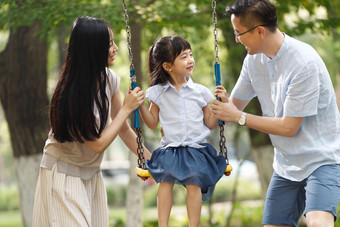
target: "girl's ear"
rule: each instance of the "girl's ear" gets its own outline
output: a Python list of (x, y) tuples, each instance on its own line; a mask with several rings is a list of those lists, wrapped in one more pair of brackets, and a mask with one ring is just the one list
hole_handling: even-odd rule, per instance
[(162, 64), (162, 66), (164, 69), (165, 70), (168, 72), (171, 72), (172, 70), (171, 63), (165, 62)]

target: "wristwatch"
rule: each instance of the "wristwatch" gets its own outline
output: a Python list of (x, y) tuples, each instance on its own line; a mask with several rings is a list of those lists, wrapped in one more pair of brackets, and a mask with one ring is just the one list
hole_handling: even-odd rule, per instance
[(243, 112), (238, 121), (238, 124), (241, 126), (245, 126), (246, 124), (246, 117), (247, 113)]

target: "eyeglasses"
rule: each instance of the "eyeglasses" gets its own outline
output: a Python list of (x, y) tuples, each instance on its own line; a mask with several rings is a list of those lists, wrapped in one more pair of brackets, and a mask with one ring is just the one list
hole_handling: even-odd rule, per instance
[(258, 25), (242, 33), (238, 34), (237, 33), (235, 30), (234, 33), (235, 37), (239, 38), (241, 36), (255, 29), (260, 26), (268, 26), (265, 24), (260, 24), (262, 25)]

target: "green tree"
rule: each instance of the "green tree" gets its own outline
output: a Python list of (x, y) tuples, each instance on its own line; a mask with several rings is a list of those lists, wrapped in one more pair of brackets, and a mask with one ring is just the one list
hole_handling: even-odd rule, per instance
[[(0, 53), (0, 98), (10, 130), (11, 139), (16, 166), (19, 188), (26, 184), (30, 189), (20, 190), (21, 200), (23, 213), (24, 226), (30, 226), (30, 211), (24, 211), (32, 207), (33, 195), (42, 149), (49, 129), (47, 116), (48, 97), (46, 89), (47, 75), (46, 65), (47, 51), (49, 43), (48, 38), (58, 36), (65, 37), (65, 33), (57, 30), (64, 27), (69, 28), (73, 20), (81, 15), (86, 15), (98, 17), (110, 22), (116, 35), (124, 28), (121, 2), (116, 0), (7, 0), (1, 0), (0, 5), (0, 29), (7, 30), (11, 33), (5, 51)], [(195, 0), (191, 1), (173, 0), (128, 0), (132, 38), (132, 44), (134, 59), (139, 85), (143, 85), (142, 78), (146, 78), (142, 65), (142, 58), (141, 53), (145, 53), (152, 42), (163, 33), (177, 33), (196, 43), (202, 43), (210, 33), (212, 21), (210, 0)], [(327, 32), (331, 33), (335, 44), (339, 39), (339, 17), (340, 9), (338, 1), (322, 0), (293, 0), (291, 1), (275, 1), (278, 11), (280, 29), (291, 35), (298, 35), (310, 30)], [(227, 70), (222, 74), (229, 75), (225, 78), (225, 86), (230, 89), (237, 79), (240, 71), (245, 52), (242, 45), (235, 45), (233, 31), (229, 19), (224, 12), (225, 6), (233, 1), (217, 1), (218, 11), (218, 26), (221, 30), (224, 39), (219, 43), (227, 48), (228, 54), (224, 64), (228, 65)], [(306, 18), (297, 17), (296, 21), (294, 26), (288, 26), (284, 19), (286, 15), (296, 13), (302, 9), (306, 10), (310, 15)], [(251, 132), (252, 143), (253, 147), (260, 147), (269, 143), (269, 139), (262, 134)], [(36, 172), (30, 183), (26, 182), (25, 174), (29, 168)], [(327, 11), (326, 18), (318, 18), (317, 13), (321, 6)], [(255, 101), (248, 111), (259, 114), (259, 105)], [(198, 51), (207, 50), (203, 45)], [(24, 193), (30, 191), (29, 195)]]

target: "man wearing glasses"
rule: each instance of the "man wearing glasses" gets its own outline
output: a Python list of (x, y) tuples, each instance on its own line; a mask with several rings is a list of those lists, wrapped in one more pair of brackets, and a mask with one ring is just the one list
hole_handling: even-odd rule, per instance
[[(296, 226), (299, 219), (302, 214), (306, 215), (307, 226), (333, 226), (336, 219), (337, 209), (340, 199), (340, 116), (336, 101), (334, 89), (328, 72), (324, 63), (316, 51), (309, 45), (295, 39), (280, 31), (277, 26), (277, 16), (275, 6), (268, 0), (238, 0), (228, 6), (226, 10), (231, 16), (231, 21), (234, 29), (236, 42), (243, 44), (248, 52), (246, 57), (238, 80), (232, 92), (228, 104), (215, 100), (211, 106), (214, 115), (221, 120), (232, 122), (237, 122), (241, 125), (269, 134), (274, 148), (273, 175), (267, 193), (263, 216), (263, 225), (268, 226)], [(257, 96), (261, 105), (263, 116), (256, 116), (242, 111), (254, 96)]]

